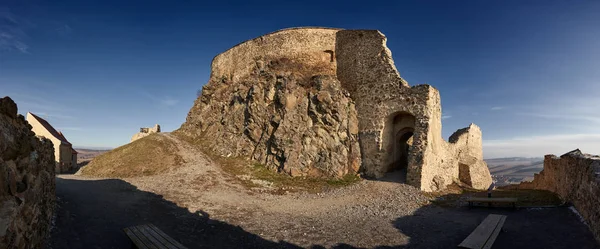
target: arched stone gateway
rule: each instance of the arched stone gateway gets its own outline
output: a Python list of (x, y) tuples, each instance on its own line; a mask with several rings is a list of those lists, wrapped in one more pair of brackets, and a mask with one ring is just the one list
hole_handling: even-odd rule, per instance
[(195, 102), (179, 132), (205, 141), (210, 149), (222, 155), (246, 157), (293, 176), (341, 177), (345, 174), (360, 172), (367, 176), (378, 178), (395, 169), (406, 168), (406, 182), (425, 191), (437, 191), (460, 179), (470, 179), (472, 187), (486, 189), (492, 181), (482, 157), (480, 128), (474, 125), (458, 131), (446, 142), (441, 135), (441, 104), (439, 91), (430, 85), (410, 86), (399, 74), (392, 59), (391, 52), (386, 46), (386, 37), (378, 30), (346, 30), (326, 28), (295, 28), (277, 31), (242, 43), (213, 58), (210, 81), (203, 88), (202, 94)]
[(383, 172), (387, 173), (395, 171), (401, 171), (400, 179), (393, 179), (403, 181), (406, 177), (410, 155), (410, 148), (413, 143), (413, 137), (415, 130), (415, 117), (409, 113), (403, 112), (395, 112), (387, 117), (383, 133), (383, 142), (385, 145), (385, 151), (387, 151)]

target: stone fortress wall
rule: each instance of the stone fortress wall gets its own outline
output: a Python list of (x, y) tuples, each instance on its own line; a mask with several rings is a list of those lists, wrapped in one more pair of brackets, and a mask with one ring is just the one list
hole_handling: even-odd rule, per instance
[(44, 248), (50, 231), (51, 221), (55, 208), (55, 167), (54, 148), (52, 142), (46, 138), (36, 137), (31, 127), (22, 115), (17, 115), (17, 106), (9, 97), (5, 97), (0, 100), (0, 248), (14, 248), (18, 249), (31, 248)]
[(534, 174), (534, 180), (530, 182), (523, 182), (519, 184), (519, 189), (534, 189), (547, 190), (558, 194), (563, 201), (573, 204), (589, 226), (596, 238), (600, 243), (600, 157), (584, 154), (578, 149), (558, 157), (554, 155), (546, 155), (544, 159), (544, 166), (542, 171), (538, 174)]
[[(293, 28), (278, 31), (239, 44), (213, 58), (211, 77), (200, 98), (210, 98), (211, 94), (221, 89), (227, 89), (227, 82), (242, 82), (252, 75), (259, 74), (265, 63), (269, 63), (265, 58), (284, 58), (313, 69), (313, 75), (333, 75), (350, 98), (351, 106), (357, 113), (358, 123), (356, 127), (360, 153), (360, 170), (368, 176), (381, 177), (387, 172), (396, 168), (407, 168), (407, 182), (425, 191), (434, 191), (442, 189), (459, 179), (479, 189), (487, 188), (491, 183), (491, 177), (482, 156), (481, 139), (481, 130), (475, 124), (458, 131), (450, 142), (446, 142), (441, 135), (441, 105), (439, 92), (430, 85), (411, 86), (401, 78), (395, 67), (390, 51), (386, 46), (386, 37), (378, 30), (346, 30), (326, 28)], [(191, 130), (203, 120), (202, 110), (209, 109), (208, 105), (197, 100), (181, 130)], [(210, 88), (211, 92), (205, 92), (206, 88)]]

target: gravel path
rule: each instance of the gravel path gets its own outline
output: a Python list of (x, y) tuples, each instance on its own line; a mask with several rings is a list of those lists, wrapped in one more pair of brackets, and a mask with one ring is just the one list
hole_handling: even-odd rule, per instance
[(386, 179), (375, 181), (366, 180), (351, 186), (319, 194), (295, 193), (284, 195), (274, 195), (249, 191), (225, 174), (204, 155), (190, 146), (167, 134), (169, 138), (174, 139), (186, 164), (170, 173), (158, 176), (124, 179), (93, 179), (70, 175), (62, 175), (57, 178), (57, 195), (60, 199), (55, 228), (52, 235), (52, 248), (126, 248), (131, 244), (122, 231), (124, 227), (151, 222), (182, 243), (191, 248), (376, 248), (454, 248), (490, 213), (499, 213), (508, 215), (505, 227), (507, 231), (499, 235), (494, 248), (599, 248), (586, 226), (567, 208), (509, 210), (489, 209), (442, 208), (429, 204), (429, 199), (414, 188), (396, 181), (401, 176), (392, 174)]

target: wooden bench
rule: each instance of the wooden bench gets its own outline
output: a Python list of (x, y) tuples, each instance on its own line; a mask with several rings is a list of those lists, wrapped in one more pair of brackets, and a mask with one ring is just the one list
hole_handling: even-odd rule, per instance
[(152, 224), (147, 224), (125, 228), (124, 231), (138, 249), (187, 249), (187, 248), (167, 235), (155, 226)]
[(462, 242), (458, 247), (462, 248), (477, 249), (487, 249), (491, 248), (494, 242), (502, 228), (506, 219), (504, 215), (491, 214), (486, 217), (482, 223), (478, 225), (476, 229), (464, 240)]
[(466, 200), (468, 201), (469, 207), (473, 207), (473, 203), (488, 203), (489, 206), (491, 206), (491, 203), (511, 203), (513, 208), (516, 208), (516, 204), (518, 200), (517, 198), (493, 198), (487, 197), (489, 198), (483, 197), (470, 197)]

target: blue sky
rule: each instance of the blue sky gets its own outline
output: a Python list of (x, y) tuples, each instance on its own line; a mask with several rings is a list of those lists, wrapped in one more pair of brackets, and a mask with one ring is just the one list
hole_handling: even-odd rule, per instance
[(256, 2), (212, 1), (208, 4), (198, 1), (98, 1), (86, 0), (54, 1), (4, 0), (0, 3), (0, 95), (10, 95), (18, 104), (20, 113), (32, 112), (42, 116), (64, 133), (76, 147), (115, 147), (125, 144), (138, 129), (159, 123), (164, 131), (176, 130), (183, 122), (196, 97), (196, 93), (208, 80), (211, 58), (235, 44), (281, 28), (304, 26), (320, 26), (353, 29), (379, 29), (385, 34), (399, 73), (411, 84), (431, 84), (440, 90), (443, 104), (443, 136), (447, 139), (452, 132), (473, 122), (482, 127), (485, 157), (524, 156), (542, 156), (549, 153), (560, 154), (577, 147), (589, 153), (600, 154), (600, 14), (600, 1), (397, 1), (364, 3), (321, 1), (264, 1)]

